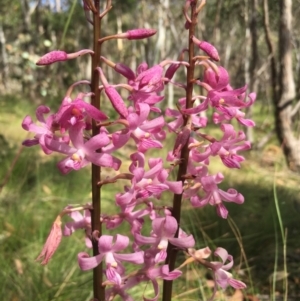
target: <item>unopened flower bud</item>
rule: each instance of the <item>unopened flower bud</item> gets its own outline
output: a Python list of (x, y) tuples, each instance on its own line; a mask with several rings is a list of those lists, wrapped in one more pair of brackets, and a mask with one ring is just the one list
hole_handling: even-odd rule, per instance
[(52, 51), (48, 53), (43, 56), (37, 61), (36, 65), (40, 66), (41, 65), (49, 65), (56, 62), (61, 61), (66, 61), (68, 58), (67, 53), (63, 51), (57, 50), (56, 51)]
[(135, 79), (135, 75), (133, 71), (127, 66), (124, 64), (120, 63), (116, 63), (115, 68), (114, 66), (115, 71), (121, 74), (127, 78), (129, 80), (133, 80)]
[(147, 38), (153, 36), (156, 32), (156, 30), (152, 29), (141, 28), (139, 29), (135, 29), (127, 31), (126, 34), (127, 35), (126, 38), (130, 40), (135, 40)]
[(128, 111), (126, 106), (122, 98), (115, 88), (109, 84), (101, 68), (99, 66), (97, 69), (99, 73), (100, 79), (102, 82), (104, 87), (104, 91), (107, 96), (111, 102), (111, 103), (114, 108), (120, 115), (122, 117), (126, 119), (128, 115)]
[(220, 60), (217, 49), (211, 44), (205, 41), (202, 41), (198, 40), (194, 35), (192, 39), (195, 44), (202, 50), (212, 59), (216, 61), (218, 61)]
[(128, 111), (126, 106), (122, 98), (115, 88), (111, 86), (107, 86), (106, 88), (105, 86), (105, 93), (108, 97), (116, 111), (120, 114), (121, 117), (126, 118), (127, 118), (128, 114)]
[(49, 65), (56, 62), (69, 60), (72, 59), (76, 58), (80, 56), (88, 53), (92, 54), (95, 53), (91, 50), (87, 49), (84, 49), (77, 52), (68, 54), (64, 51), (57, 50), (53, 51), (50, 52), (41, 57), (37, 62), (36, 65), (40, 66), (45, 65)]
[(166, 71), (165, 76), (167, 78), (171, 80), (173, 77), (176, 71), (179, 69), (180, 65), (181, 64), (171, 64)]
[(114, 62), (109, 60), (103, 56), (101, 56), (101, 60), (107, 64), (108, 66), (112, 67), (115, 71), (124, 76), (129, 80), (133, 80), (135, 79), (135, 75), (133, 71), (126, 65), (122, 63), (114, 63)]

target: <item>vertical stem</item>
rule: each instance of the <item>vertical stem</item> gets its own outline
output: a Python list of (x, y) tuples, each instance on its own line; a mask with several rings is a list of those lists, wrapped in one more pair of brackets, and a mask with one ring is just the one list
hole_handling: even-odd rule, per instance
[[(91, 83), (91, 91), (95, 94), (92, 98), (92, 105), (99, 109), (100, 109), (100, 92), (98, 88), (99, 86), (99, 75), (96, 69), (100, 63), (100, 55), (101, 49), (100, 45), (98, 41), (101, 36), (101, 21), (99, 17), (100, 7), (100, 0), (94, 0), (94, 4), (96, 8), (96, 12), (93, 13), (93, 46), (94, 54), (92, 58)], [(97, 184), (101, 179), (101, 167), (92, 164), (92, 177), (91, 181), (92, 191), (92, 202), (93, 210), (91, 211), (91, 215), (92, 233), (97, 230), (99, 233), (99, 238), (102, 234), (102, 230), (100, 221), (101, 207), (101, 188)], [(105, 301), (105, 288), (102, 284), (103, 280), (103, 272), (102, 263), (93, 269), (93, 285), (94, 299), (101, 301)], [(93, 240), (93, 256), (99, 255), (98, 246), (98, 242), (95, 240)], [(97, 127), (95, 122), (93, 119), (92, 130), (93, 137), (99, 133), (99, 127)]]
[[(196, 7), (197, 1), (193, 2), (195, 3), (191, 3), (191, 17), (192, 23), (189, 29), (189, 45), (188, 49), (189, 57), (189, 67), (187, 67), (186, 98), (186, 108), (190, 108), (193, 107), (192, 97), (193, 91), (194, 70), (195, 64), (193, 60), (194, 54), (194, 44), (192, 38), (195, 32), (195, 25), (197, 24), (197, 20)], [(188, 160), (189, 156), (188, 141), (183, 148), (181, 154), (181, 163), (179, 166), (177, 177), (177, 181), (183, 181), (183, 175), (185, 175), (187, 171)], [(178, 224), (178, 229), (176, 235), (178, 238), (178, 232), (180, 225), (182, 194), (174, 194), (172, 215), (176, 220)], [(170, 271), (174, 270), (177, 252), (177, 248), (170, 244), (168, 246), (166, 264), (168, 263)], [(168, 280), (164, 280), (163, 285), (163, 301), (171, 301), (172, 297), (172, 287), (173, 281)], [(191, 117), (185, 115), (183, 116), (184, 122), (184, 126), (191, 126)]]

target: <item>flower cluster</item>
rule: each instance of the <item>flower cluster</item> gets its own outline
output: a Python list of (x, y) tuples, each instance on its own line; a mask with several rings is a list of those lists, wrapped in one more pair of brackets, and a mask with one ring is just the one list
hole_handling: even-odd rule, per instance
[[(116, 172), (116, 175), (92, 184), (100, 186), (113, 183), (121, 179), (128, 181), (123, 191), (115, 193), (116, 212), (112, 215), (106, 214), (96, 217), (108, 230), (118, 228), (125, 223), (129, 224), (131, 234), (104, 235), (99, 236), (91, 222), (92, 204), (79, 209), (84, 209), (84, 214), (79, 213), (75, 207), (67, 206), (61, 215), (68, 214), (73, 221), (69, 221), (65, 224), (64, 231), (57, 230), (57, 222), (39, 258), (46, 264), (58, 246), (61, 235), (69, 236), (78, 229), (85, 229), (86, 248), (97, 245), (98, 252), (92, 256), (86, 252), (78, 253), (78, 262), (81, 270), (90, 270), (103, 263), (104, 269), (107, 301), (119, 294), (123, 300), (132, 300), (128, 293), (129, 288), (148, 280), (153, 284), (154, 298), (145, 300), (157, 300), (159, 295), (157, 279), (172, 280), (180, 276), (181, 270), (171, 269), (166, 261), (170, 247), (182, 250), (201, 263), (210, 251), (201, 257), (198, 251), (190, 252), (195, 245), (194, 237), (186, 233), (179, 227), (178, 218), (168, 204), (162, 204), (161, 197), (164, 192), (170, 192), (175, 196), (180, 196), (180, 202), (187, 199), (194, 208), (203, 207), (209, 204), (215, 207), (218, 217), (227, 218), (228, 212), (223, 202), (244, 203), (244, 197), (232, 187), (225, 191), (218, 187), (224, 178), (223, 173), (209, 174), (210, 161), (217, 156), (227, 168), (240, 168), (245, 158), (239, 153), (251, 148), (242, 130), (236, 130), (230, 122), (234, 119), (243, 126), (254, 126), (254, 122), (246, 118), (242, 110), (252, 105), (255, 100), (255, 93), (246, 95), (246, 86), (236, 90), (231, 87), (227, 70), (212, 61), (219, 61), (220, 57), (215, 47), (192, 36), (191, 40), (205, 55), (189, 58), (194, 67), (204, 68), (203, 78), (190, 78), (184, 83), (171, 81), (178, 68), (192, 68), (191, 64), (183, 59), (184, 49), (178, 61), (166, 60), (150, 68), (145, 62), (141, 63), (135, 71), (123, 63), (115, 63), (101, 55), (100, 60), (123, 76), (126, 82), (116, 85), (108, 82), (102, 69), (98, 66), (94, 72), (99, 76), (98, 91), (93, 90), (93, 85), (88, 81), (81, 81), (72, 85), (63, 99), (58, 111), (51, 114), (49, 108), (43, 105), (38, 107), (36, 111), (37, 124), (28, 115), (23, 119), (22, 128), (34, 134), (34, 138), (23, 141), (24, 146), (40, 145), (44, 153), (48, 155), (55, 152), (66, 156), (56, 164), (61, 173), (66, 174), (73, 170), (79, 170), (90, 164), (118, 171), (123, 163), (117, 155), (127, 143), (135, 145), (134, 151), (128, 156), (129, 170), (125, 173)], [(223, 288), (230, 285), (236, 288), (245, 288), (243, 283), (233, 279), (227, 271), (233, 264), (232, 258), (223, 248), (218, 248), (214, 254), (221, 258), (222, 263), (212, 262), (207, 266), (213, 271), (216, 284)], [(167, 108), (163, 111), (160, 104), (164, 98), (160, 93), (167, 84), (172, 84), (186, 95), (178, 100), (177, 109)], [(76, 53), (68, 54), (62, 51), (54, 51), (47, 54), (38, 61), (38, 65), (44, 65), (75, 58), (84, 54), (94, 55), (94, 51), (83, 50)], [(100, 91), (114, 109), (118, 118), (113, 119), (88, 101), (89, 97), (93, 98)], [(137, 39), (146, 38), (154, 34), (155, 30), (137, 29), (120, 34), (99, 39), (99, 43), (118, 38)], [(170, 148), (166, 160), (162, 158), (148, 158), (148, 150), (168, 147), (166, 140), (167, 135), (175, 135), (174, 147)], [(186, 19), (185, 28), (189, 30), (194, 23), (186, 14), (190, 9), (195, 10), (197, 0), (187, 0), (184, 10)], [(80, 93), (72, 98), (73, 88), (82, 84), (91, 86), (91, 93)], [(192, 86), (200, 86), (204, 88), (205, 94), (191, 96)], [(123, 262), (129, 262), (138, 266), (135, 272), (128, 274)], [(94, 8), (90, 1), (84, 1), (85, 13), (94, 13)], [(219, 128), (222, 138), (211, 136), (210, 130), (212, 126)], [(147, 220), (152, 222), (151, 233), (146, 234), (143, 226)], [(122, 98), (117, 89), (126, 89), (129, 94), (127, 101)], [(177, 171), (177, 181), (173, 180), (170, 175)], [(209, 110), (214, 110), (211, 118), (205, 113)], [(227, 259), (230, 263), (225, 265)]]

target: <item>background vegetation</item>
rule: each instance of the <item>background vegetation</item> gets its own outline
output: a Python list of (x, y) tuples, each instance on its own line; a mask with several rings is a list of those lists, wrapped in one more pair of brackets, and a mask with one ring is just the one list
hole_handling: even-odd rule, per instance
[[(58, 173), (55, 164), (59, 157), (45, 157), (38, 148), (23, 149), (20, 145), (27, 135), (21, 128), (21, 122), (26, 114), (33, 116), (37, 105), (44, 103), (56, 110), (68, 86), (74, 81), (89, 77), (89, 60), (81, 57), (76, 65), (73, 61), (38, 69), (34, 63), (40, 55), (55, 49), (63, 49), (70, 52), (89, 47), (91, 42), (90, 29), (87, 25), (80, 1), (32, 1), (26, 0), (14, 1), (2, 0), (0, 10), (0, 187), (0, 300), (22, 301), (33, 300), (88, 300), (91, 296), (90, 284), (92, 280), (91, 274), (79, 271), (76, 260), (77, 253), (82, 250), (82, 237), (81, 233), (64, 240), (48, 266), (42, 267), (34, 261), (41, 249), (54, 218), (59, 210), (67, 204), (82, 203), (90, 200), (89, 168), (63, 176)], [(223, 188), (234, 187), (245, 196), (246, 201), (243, 206), (234, 205), (229, 207), (230, 217), (226, 222), (217, 218), (213, 207), (195, 211), (184, 209), (184, 221), (202, 244), (197, 246), (224, 246), (235, 258), (237, 276), (248, 284), (248, 290), (244, 292), (244, 298), (250, 300), (274, 300), (288, 295), (290, 300), (300, 300), (300, 266), (299, 221), (300, 207), (299, 174), (290, 171), (291, 164), (282, 151), (283, 145), (276, 135), (276, 93), (280, 94), (280, 88), (273, 89), (272, 58), (266, 40), (265, 13), (269, 13), (269, 32), (273, 47), (277, 73), (280, 73), (281, 52), (277, 46), (280, 39), (280, 1), (232, 0), (210, 0), (200, 17), (198, 36), (215, 44), (219, 50), (222, 65), (230, 70), (232, 86), (238, 87), (246, 83), (259, 94), (252, 115), (257, 125), (253, 132), (247, 134), (254, 146), (241, 170), (235, 171), (224, 170), (218, 161), (214, 162), (214, 170), (220, 170), (227, 176)], [(149, 26), (158, 29), (158, 34), (147, 42), (139, 41), (134, 43), (114, 42), (103, 48), (103, 52), (110, 60), (125, 62), (134, 68), (145, 58), (150, 66), (165, 58), (176, 58), (186, 41), (181, 14), (182, 0), (173, 1), (161, 0), (117, 1), (103, 28), (105, 35), (130, 28)], [(185, 270), (185, 277), (175, 285), (174, 300), (206, 300), (211, 294), (209, 275), (196, 265)], [(300, 54), (299, 15), (300, 1), (294, 0), (291, 42), (292, 69), (296, 92), (291, 104), (297, 107), (300, 89)], [(173, 106), (179, 96), (170, 88), (166, 93), (166, 105)], [(297, 110), (292, 119), (294, 135), (299, 138), (299, 114)], [(104, 206), (108, 208), (113, 200), (112, 192), (107, 189), (104, 193)], [(116, 83), (119, 79), (109, 68), (105, 73)], [(226, 295), (218, 294), (221, 301), (235, 292), (229, 290)], [(235, 295), (237, 301), (244, 299)], [(184, 75), (179, 73), (177, 80)]]

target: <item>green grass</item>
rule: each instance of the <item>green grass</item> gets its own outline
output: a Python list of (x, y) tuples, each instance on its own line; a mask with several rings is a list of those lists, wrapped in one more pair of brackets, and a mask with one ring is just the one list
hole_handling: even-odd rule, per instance
[[(275, 145), (268, 145), (261, 153), (251, 152), (241, 170), (226, 170), (216, 157), (213, 163), (214, 172), (221, 170), (226, 177), (222, 187), (225, 191), (232, 186), (245, 196), (245, 205), (225, 204), (230, 213), (230, 219), (224, 220), (218, 218), (213, 207), (196, 210), (191, 210), (188, 203), (184, 203), (182, 227), (194, 234), (197, 242), (197, 248), (208, 246), (213, 250), (218, 246), (226, 248), (235, 258), (234, 276), (246, 282), (249, 288), (244, 293), (250, 295), (256, 293), (274, 295), (276, 291), (284, 294), (286, 288), (282, 283), (288, 279), (288, 288), (291, 294), (300, 289), (296, 280), (299, 273), (299, 265), (296, 260), (299, 253), (299, 215), (300, 211), (299, 176), (291, 173), (286, 168), (280, 148)], [(83, 233), (79, 232), (63, 240), (52, 260), (45, 268), (34, 261), (44, 243), (52, 223), (59, 211), (69, 204), (82, 204), (90, 201), (90, 172), (89, 168), (63, 176), (59, 174), (56, 164), (60, 157), (56, 155), (52, 157), (46, 156), (37, 148), (23, 148), (7, 183), (0, 194), (0, 300), (24, 301), (31, 300), (83, 301), (91, 299), (92, 277), (91, 272), (81, 272), (77, 265), (77, 253), (85, 250), (83, 242)], [(12, 98), (7, 102), (1, 101), (0, 134), (0, 182), (1, 184), (19, 149), (21, 141), (28, 135), (20, 127), (22, 119), (27, 112), (34, 117), (35, 105)], [(209, 276), (206, 270), (195, 264), (184, 268), (184, 277), (174, 283), (174, 300), (207, 300), (211, 294)], [(103, 207), (112, 213), (114, 200), (113, 194), (121, 190), (124, 182), (116, 186), (104, 185), (103, 196)], [(141, 292), (145, 289), (144, 285), (132, 292), (136, 300), (140, 300)], [(282, 271), (287, 272), (290, 277), (281, 279)], [(226, 295), (219, 294), (217, 300), (225, 300)], [(178, 264), (185, 259), (183, 254), (178, 257)], [(171, 196), (164, 196), (162, 202), (171, 200)], [(149, 283), (145, 291), (151, 292), (151, 287)], [(227, 295), (233, 294), (233, 290), (227, 290)], [(287, 230), (287, 237), (282, 235)], [(275, 164), (278, 168), (275, 174)], [(245, 253), (241, 252), (241, 245)]]

